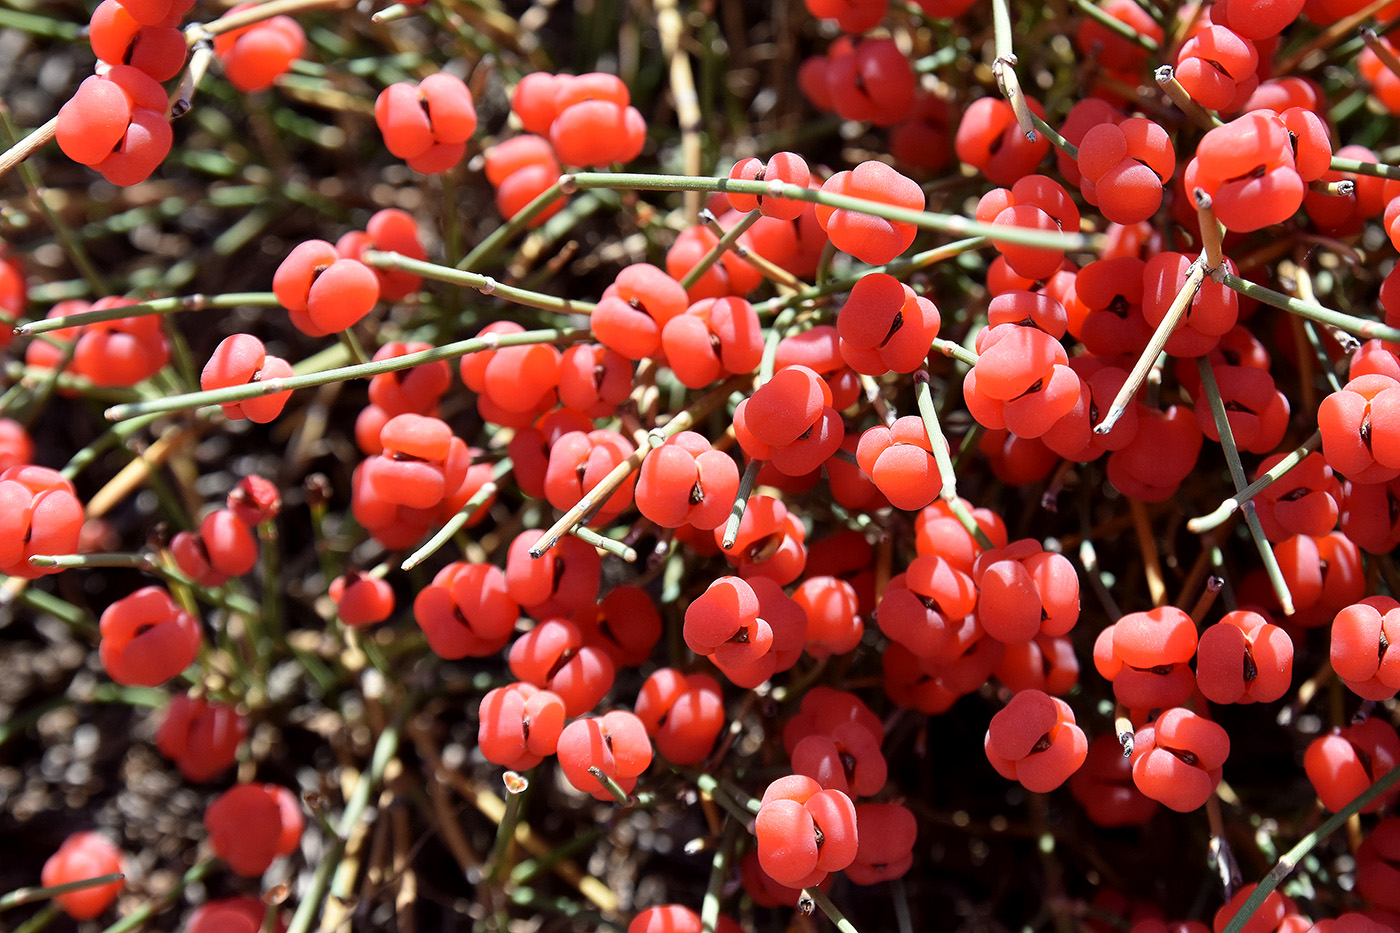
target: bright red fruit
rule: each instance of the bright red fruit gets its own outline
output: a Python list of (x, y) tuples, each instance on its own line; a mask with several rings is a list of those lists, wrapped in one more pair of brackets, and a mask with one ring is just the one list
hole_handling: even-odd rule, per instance
[[(123, 872), (125, 859), (123, 852), (103, 835), (93, 831), (77, 832), (67, 837), (56, 852), (45, 861), (41, 875), (41, 883), (46, 887), (55, 886), (102, 876)], [(116, 899), (125, 886), (123, 879), (109, 883), (60, 895), (55, 898), (56, 903), (74, 920), (90, 920), (102, 914)]]

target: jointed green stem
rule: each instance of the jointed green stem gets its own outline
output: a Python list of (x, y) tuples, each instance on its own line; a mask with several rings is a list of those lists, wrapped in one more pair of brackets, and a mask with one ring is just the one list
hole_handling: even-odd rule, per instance
[(1368, 320), (1331, 310), (1315, 303), (1302, 300), (1262, 286), (1222, 270), (1214, 275), (1215, 280), (1245, 295), (1312, 321), (1339, 328), (1364, 340), (1377, 339), (1392, 342), (1400, 342), (1400, 330), (1377, 321)]
[(765, 461), (751, 459), (746, 466), (742, 476), (730, 517), (726, 524), (721, 546), (727, 550), (734, 546), (745, 511), (758, 473)]
[(254, 292), (250, 293), (231, 293), (213, 296), (201, 294), (157, 299), (130, 305), (81, 312), (64, 316), (21, 323), (14, 328), (15, 336), (34, 336), (67, 327), (73, 327), (139, 316), (211, 309), (230, 309), (242, 307), (277, 307), (281, 305), (272, 292)]
[(917, 370), (914, 377), (917, 403), (942, 481), (939, 497), (948, 504), (954, 515), (983, 550), (992, 550), (995, 546), (957, 495), (956, 478), (947, 441), (942, 431), (936, 408), (933, 403), (927, 370)]
[(767, 182), (696, 176), (625, 173), (579, 173), (565, 178), (567, 187), (678, 191), (693, 190), (735, 192), (759, 195), (770, 195), (815, 203), (839, 209), (847, 209), (891, 220), (909, 223), (919, 227), (961, 236), (984, 235), (1004, 242), (1054, 249), (1096, 249), (1102, 238), (1073, 232), (1044, 232), (983, 223), (960, 216), (913, 210), (875, 201), (811, 189), (791, 184), (778, 185)]
[(596, 766), (589, 766), (588, 772), (615, 800), (621, 806), (628, 806), (631, 802), (629, 796), (613, 778)]
[(105, 929), (102, 933), (129, 933), (140, 928), (154, 915), (176, 901), (189, 886), (201, 880), (218, 864), (218, 860), (213, 858), (197, 863), (185, 872), (178, 883), (158, 899), (148, 902), (139, 908)]
[(1293, 870), (1312, 849), (1328, 838), (1370, 803), (1393, 789), (1400, 780), (1400, 767), (1393, 767), (1372, 785), (1301, 840), (1280, 858), (1274, 867), (1261, 881), (1226, 927), (1223, 933), (1240, 933), (1262, 905), (1264, 901)]
[(1092, 0), (1071, 0), (1075, 7), (1116, 34), (1136, 43), (1150, 52), (1156, 52), (1159, 48), (1158, 42), (1150, 36), (1140, 34), (1128, 24), (1112, 16), (1102, 9)]
[(825, 891), (815, 886), (803, 890), (803, 896), (813, 902), (833, 923), (840, 933), (860, 933), (854, 925), (835, 905)]
[(502, 246), (528, 227), (533, 220), (562, 197), (564, 193), (563, 187), (558, 181), (537, 196), (516, 215), (485, 238), (456, 264), (456, 268), (464, 270), (478, 267), (491, 261)]
[(406, 571), (412, 569), (420, 564), (434, 553), (472, 518), (487, 500), (496, 494), (499, 481), (505, 477), (514, 466), (510, 458), (503, 458), (493, 469), (492, 479), (487, 482), (470, 497), (461, 510), (449, 519), (442, 528), (417, 550), (402, 562), (401, 569)]
[(489, 276), (404, 256), (398, 253), (369, 250), (362, 255), (362, 262), (374, 268), (401, 270), (437, 281), (474, 288), (485, 295), (495, 296), (514, 303), (549, 311), (570, 314), (590, 314), (594, 308), (593, 302), (568, 300), (501, 283)]
[(456, 358), (482, 350), (539, 343), (564, 343), (585, 335), (589, 331), (573, 328), (560, 328), (481, 336), (382, 360), (334, 368), (281, 379), (275, 379), (203, 392), (191, 393), (115, 406), (107, 410), (106, 417), (113, 421), (122, 421), (151, 413), (179, 411), (232, 402), (293, 390), (355, 379), (368, 378), (385, 373), (404, 370), (421, 364)]
[(688, 291), (723, 255), (739, 238), (763, 216), (760, 210), (754, 208), (720, 238), (718, 242), (680, 279), (680, 284)]
[(590, 545), (620, 558), (629, 563), (636, 563), (638, 555), (635, 549), (624, 543), (603, 535), (584, 525), (578, 525), (570, 529), (569, 533)]
[(1192, 264), (1182, 287), (1154, 331), (1153, 335), (1100, 423), (1093, 428), (1094, 434), (1108, 434), (1122, 416), (1165, 346), (1172, 333), (1185, 315), (1198, 293), (1205, 274), (1204, 255)]
[[(1246, 479), (1227, 414), (1208, 356), (1197, 357), (1197, 364), (1204, 392), (1208, 400), (1237, 494), (1247, 487)], [(1291, 594), (1270, 544), (1262, 529), (1252, 501), (1245, 500), (1243, 506), (1246, 523), (1258, 549), (1268, 577), (1285, 615), (1293, 615), (1294, 609)]]
[(505, 866), (511, 841), (514, 837), (520, 814), (524, 796), (530, 785), (529, 778), (512, 771), (506, 771), (502, 776), (507, 793), (505, 800), (505, 811), (498, 826), (491, 856), (490, 866), (487, 872), (488, 883), (495, 884), (500, 880)]
[(703, 900), (700, 916), (702, 933), (712, 933), (716, 930), (720, 914), (720, 902), (737, 838), (738, 833), (743, 830), (744, 824), (736, 820), (729, 820), (725, 824), (721, 840), (712, 857), (711, 870)]
[(749, 377), (738, 376), (711, 390), (687, 408), (678, 413), (664, 425), (653, 429), (648, 436), (648, 441), (615, 467), (549, 528), (530, 550), (531, 556), (537, 559), (554, 546), (562, 536), (586, 521), (591, 514), (605, 503), (630, 474), (639, 469), (647, 456), (668, 438), (689, 428), (715, 408), (726, 401), (731, 393), (745, 384)]
[(1212, 530), (1222, 524), (1244, 503), (1249, 501), (1301, 463), (1306, 456), (1320, 446), (1320, 430), (1315, 432), (1297, 448), (1264, 474), (1223, 502), (1212, 513), (1189, 520), (1187, 524), (1188, 532), (1199, 534)]
[(47, 887), (26, 887), (13, 890), (0, 897), (0, 911), (69, 893), (125, 880), (125, 874), (118, 872)]

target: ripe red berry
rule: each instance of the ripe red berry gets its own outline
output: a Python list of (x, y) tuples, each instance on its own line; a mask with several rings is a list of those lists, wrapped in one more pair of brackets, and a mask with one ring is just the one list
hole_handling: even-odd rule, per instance
[[(305, 46), (305, 33), (295, 19), (288, 16), (275, 16), (244, 28), (217, 35), (214, 40), (214, 51), (221, 61), (226, 76), (235, 87), (245, 93), (259, 91), (271, 87), (276, 78), (288, 71), (295, 60), (300, 57)], [(229, 9), (230, 14), (253, 7), (253, 3), (244, 3)]]
[[(123, 872), (125, 860), (123, 852), (102, 834), (85, 830), (68, 836), (56, 852), (45, 861), (41, 874), (41, 882), (46, 888)], [(125, 886), (124, 879), (59, 895), (53, 899), (74, 920), (90, 920), (102, 914), (116, 899)]]
[(590, 712), (613, 686), (615, 668), (608, 653), (596, 646), (584, 643), (581, 631), (573, 622), (553, 617), (545, 620), (515, 640), (509, 651), (508, 662), (512, 674), (523, 681), (556, 694), (563, 701), (566, 715), (574, 717)]
[(110, 65), (126, 64), (138, 69), (160, 83), (177, 75), (186, 60), (186, 41), (176, 21), (168, 19), (156, 24), (144, 25), (138, 22), (120, 0), (103, 0), (94, 11), (89, 26), (89, 38), (94, 52), (100, 60)]
[(336, 605), (338, 615), (343, 624), (350, 627), (361, 627), (384, 621), (393, 613), (395, 603), (394, 591), (387, 581), (352, 570), (332, 580), (328, 589), (329, 596)]
[(114, 65), (103, 75), (95, 75), (85, 79), (71, 99), (60, 109), (57, 119), (56, 138), (61, 149), (73, 160), (94, 168), (114, 185), (129, 186), (146, 180), (168, 153), (174, 136), (166, 116), (167, 98), (161, 85), (144, 72), (129, 64)]
[(845, 870), (846, 876), (856, 884), (871, 885), (902, 877), (912, 867), (914, 846), (917, 840), (917, 824), (913, 814), (905, 805), (898, 803), (866, 803), (856, 804), (857, 825), (859, 830), (856, 858)]
[(625, 793), (632, 793), (638, 778), (650, 765), (653, 757), (651, 743), (642, 720), (632, 713), (618, 709), (599, 717), (578, 719), (568, 724), (559, 737), (557, 752), (563, 774), (575, 788), (600, 800), (613, 800), (612, 796), (588, 770), (595, 766), (618, 784)]
[(1230, 751), (1230, 738), (1223, 727), (1183, 708), (1174, 707), (1162, 713), (1154, 723), (1136, 731), (1132, 756), (1133, 779), (1139, 791), (1179, 812), (1188, 812), (1202, 806), (1213, 793), (1221, 778), (1221, 769)]
[[(888, 262), (904, 252), (912, 243), (917, 231), (914, 223), (888, 220), (851, 209), (817, 205), (817, 219), (835, 247), (865, 262), (876, 265)], [(913, 211), (923, 211), (926, 202), (923, 192), (917, 183), (882, 162), (866, 161), (850, 171), (838, 172), (822, 185), (824, 192), (875, 201)]]
[(1241, 108), (1257, 86), (1258, 54), (1252, 41), (1221, 25), (1213, 25), (1200, 30), (1184, 43), (1177, 55), (1175, 70), (1176, 77), (1191, 97), (1207, 109), (1232, 112)]
[(162, 755), (174, 761), (182, 776), (193, 782), (209, 781), (234, 764), (238, 747), (247, 733), (247, 720), (232, 705), (178, 693), (171, 697), (162, 720), (155, 733), (155, 745)]
[(546, 757), (554, 754), (565, 722), (565, 707), (558, 695), (528, 683), (514, 683), (488, 691), (480, 702), (478, 745), (487, 760), (506, 768), (519, 771), (535, 767)]
[(38, 568), (28, 562), (33, 555), (72, 554), (77, 552), (84, 515), (83, 506), (76, 496), (73, 484), (56, 470), (32, 465), (18, 465), (0, 471), (0, 573), (30, 579), (58, 572), (60, 568)]
[(202, 641), (199, 625), (190, 614), (178, 606), (167, 591), (158, 586), (147, 586), (110, 604), (101, 615), (99, 656), (104, 669), (113, 680), (120, 684), (132, 686), (159, 686), (180, 673), (195, 660)]
[(236, 875), (251, 878), (259, 878), (277, 857), (289, 855), (296, 850), (304, 827), (300, 802), (290, 789), (276, 784), (249, 783), (237, 785), (216, 798), (206, 810), (204, 821), (212, 849)]
[[(1317, 738), (1309, 745), (1304, 757), (1304, 768), (1324, 807), (1336, 813), (1400, 763), (1400, 738), (1393, 727), (1382, 719), (1373, 717)], [(1392, 789), (1367, 805), (1361, 812), (1372, 813), (1395, 801), (1400, 792)]]
[(1240, 610), (1227, 613), (1219, 622), (1201, 633), (1197, 650), (1197, 683), (1205, 697), (1215, 703), (1272, 702), (1282, 697), (1291, 685), (1293, 644), (1288, 634), (1259, 613)]
[(939, 311), (934, 304), (891, 276), (881, 273), (872, 273), (861, 278), (852, 289), (846, 304), (841, 307), (837, 319), (841, 356), (857, 372), (878, 376), (890, 372), (909, 373), (922, 365), (941, 326)]
[(519, 615), (519, 605), (508, 595), (504, 573), (494, 565), (453, 562), (439, 571), (430, 585), (421, 590), (415, 598), (413, 609), (415, 619), (426, 636), (431, 649), (442, 658), (485, 657), (498, 653), (508, 643)]
[(660, 346), (662, 328), (673, 318), (685, 312), (689, 302), (686, 293), (677, 281), (657, 267), (640, 263), (625, 267), (604, 293), (590, 317), (591, 330), (599, 342), (632, 360), (639, 360), (655, 352)]
[(778, 883), (804, 888), (818, 884), (827, 873), (844, 869), (854, 861), (858, 845), (856, 811), (848, 796), (834, 790), (822, 790), (816, 781), (803, 775), (793, 775), (773, 781), (763, 795), (755, 825), (760, 865)]
[[(335, 245), (337, 253), (344, 258), (359, 260), (366, 249), (373, 249), (396, 252), (411, 259), (424, 260), (428, 257), (420, 241), (418, 225), (413, 216), (398, 208), (388, 208), (376, 212), (367, 222), (365, 232), (353, 231), (342, 236)], [(387, 301), (398, 301), (417, 291), (421, 285), (421, 276), (404, 270), (373, 268), (379, 284), (380, 297)], [(447, 363), (438, 364), (447, 369)]]
[(1094, 644), (1094, 664), (1100, 674), (1113, 683), (1115, 697), (1130, 709), (1143, 709), (1178, 706), (1188, 699), (1195, 685), (1195, 680), (1187, 663), (1196, 654), (1197, 638), (1195, 624), (1187, 613), (1173, 606), (1166, 606), (1143, 612), (1129, 613), (1101, 632)]
[(391, 154), (406, 161), (413, 170), (426, 174), (445, 172), (457, 164), (465, 153), (465, 144), (476, 129), (477, 119), (471, 92), (460, 78), (444, 72), (427, 76), (417, 84), (402, 82), (391, 85), (380, 93), (375, 103), (375, 118)]
[(257, 474), (250, 474), (241, 479), (228, 494), (226, 500), (226, 507), (252, 528), (275, 521), (282, 509), (282, 498), (280, 490), (275, 483)]
[[(189, 914), (183, 928), (188, 933), (265, 933), (264, 922), (268, 908), (257, 898), (242, 896), (207, 901)], [(285, 933), (288, 924), (283, 916), (277, 915), (270, 933)]]
[(1077, 727), (1072, 710), (1064, 701), (1038, 690), (1026, 690), (1015, 694), (1009, 703), (992, 718), (983, 744), (992, 767), (1009, 780), (1017, 780), (1030, 791), (1044, 793), (1059, 787), (1083, 764), (1087, 755), (1088, 743), (1083, 731)]
[[(977, 99), (968, 107), (959, 123), (955, 139), (955, 149), (959, 159), (980, 170), (991, 183), (1004, 186), (1013, 184), (1022, 177), (1033, 172), (1049, 151), (1050, 141), (1040, 133), (1035, 142), (1030, 141), (1022, 134), (1010, 104), (998, 96), (985, 96)], [(1043, 108), (1035, 98), (1029, 98), (1029, 108), (1039, 116), (1046, 117)]]
[(379, 283), (374, 273), (358, 260), (340, 257), (333, 245), (323, 240), (308, 240), (295, 247), (279, 266), (274, 275), (272, 288), (278, 300), (289, 311), (292, 324), (308, 336), (319, 337), (355, 326), (372, 308), (379, 298)]
[(247, 574), (256, 564), (258, 555), (257, 542), (248, 526), (230, 509), (218, 509), (205, 516), (196, 532), (182, 531), (171, 540), (171, 552), (180, 570), (201, 586), (221, 586), (228, 578)]
[[(738, 180), (753, 180), (796, 185), (803, 188), (808, 187), (811, 177), (807, 163), (799, 155), (789, 152), (779, 152), (771, 157), (766, 164), (754, 157), (737, 162), (730, 172), (730, 178)], [(789, 221), (795, 220), (801, 216), (806, 206), (805, 202), (785, 198), (750, 194), (730, 193), (727, 198), (734, 210), (745, 212), (760, 210), (764, 216)]]
[[(205, 391), (279, 378), (289, 378), (294, 374), (291, 365), (281, 358), (267, 354), (261, 340), (249, 334), (235, 334), (223, 340), (212, 354), (201, 375), (200, 386)], [(290, 390), (221, 405), (226, 417), (236, 420), (245, 418), (258, 423), (269, 423), (279, 415), (292, 395)]]
[(687, 675), (672, 668), (659, 668), (650, 675), (641, 687), (634, 710), (662, 755), (673, 763), (684, 765), (698, 765), (710, 752), (726, 720), (720, 683), (703, 672)]

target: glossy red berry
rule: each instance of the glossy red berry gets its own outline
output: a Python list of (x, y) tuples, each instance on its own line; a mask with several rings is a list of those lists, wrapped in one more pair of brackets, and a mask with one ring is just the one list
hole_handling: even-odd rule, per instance
[(191, 615), (177, 605), (167, 591), (158, 586), (147, 586), (110, 604), (101, 616), (99, 654), (104, 670), (120, 685), (157, 687), (180, 673), (195, 660), (202, 641), (199, 625)]
[[(125, 857), (122, 851), (102, 834), (90, 830), (69, 835), (56, 852), (45, 861), (41, 874), (41, 883), (46, 887), (57, 886), (125, 871)], [(88, 920), (98, 917), (114, 902), (125, 886), (125, 880), (118, 880), (109, 883), (59, 895), (53, 900), (74, 920)]]
[(465, 144), (476, 129), (477, 119), (471, 92), (460, 78), (444, 72), (427, 76), (417, 84), (402, 82), (391, 85), (378, 96), (375, 103), (375, 119), (384, 137), (385, 145), (394, 156), (404, 159), (413, 170), (426, 174), (445, 172), (457, 164), (465, 153)]
[(650, 766), (653, 756), (651, 742), (642, 721), (633, 713), (619, 710), (607, 713), (599, 717), (578, 719), (568, 724), (559, 737), (557, 752), (564, 775), (575, 788), (600, 800), (613, 800), (612, 796), (588, 770), (595, 766), (618, 784), (626, 794), (635, 788), (639, 776)]
[(1223, 727), (1183, 708), (1174, 707), (1161, 714), (1154, 723), (1139, 730), (1135, 736), (1132, 757), (1133, 779), (1139, 790), (1177, 812), (1188, 812), (1202, 806), (1213, 793), (1221, 778), (1221, 769), (1230, 751), (1230, 738)]
[(177, 692), (169, 701), (163, 718), (155, 733), (155, 744), (160, 753), (173, 761), (187, 781), (201, 782), (210, 780), (234, 764), (238, 747), (247, 734), (247, 719), (232, 706)]
[(1072, 710), (1064, 701), (1037, 690), (1025, 690), (1014, 695), (1009, 704), (992, 717), (984, 743), (986, 754), (993, 767), (1007, 780), (1017, 780), (1030, 791), (1044, 793), (1059, 787), (1083, 764), (1087, 755), (1088, 743), (1083, 731), (1076, 725)]
[(565, 722), (564, 702), (556, 694), (527, 683), (514, 683), (488, 691), (480, 702), (478, 746), (488, 761), (506, 768), (519, 771), (535, 767), (545, 758), (554, 754)]
[(216, 798), (206, 810), (204, 821), (212, 849), (236, 875), (251, 878), (260, 877), (277, 857), (289, 855), (296, 850), (304, 825), (300, 802), (289, 788), (274, 784), (249, 783), (237, 785)]

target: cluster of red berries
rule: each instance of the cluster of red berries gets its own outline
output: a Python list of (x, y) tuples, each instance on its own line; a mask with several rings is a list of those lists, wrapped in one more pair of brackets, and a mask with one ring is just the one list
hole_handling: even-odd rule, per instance
[[(773, 697), (764, 684), (803, 685), (769, 754), (740, 877), (754, 903), (789, 905), (837, 871), (859, 885), (899, 878), (913, 865), (919, 824), (892, 782), (885, 723), (858, 693), (807, 682), (818, 675), (931, 717), (976, 694), (990, 701), (983, 751), (994, 772), (1036, 794), (1068, 789), (1100, 827), (1144, 826), (1164, 808), (1192, 812), (1220, 796), (1233, 740), (1210, 706), (1278, 703), (1290, 690), (1313, 628), (1326, 628), (1336, 698), (1383, 704), (1400, 693), (1400, 602), (1374, 583), (1400, 540), (1400, 429), (1400, 345), (1266, 330), (1235, 286), (1273, 256), (1253, 233), (1282, 224), (1309, 225), (1313, 243), (1400, 241), (1400, 187), (1351, 168), (1380, 158), (1363, 147), (1335, 147), (1334, 112), (1316, 85), (1271, 72), (1283, 31), (1302, 15), (1320, 27), (1358, 13), (1353, 0), (1222, 0), (1173, 25), (1134, 0), (1105, 0), (1073, 37), (1094, 63), (1085, 97), (1061, 114), (1009, 86), (954, 109), (944, 82), (924, 82), (888, 18), (909, 14), (873, 0), (807, 0), (807, 9), (843, 32), (797, 78), (815, 108), (883, 129), (909, 174), (873, 157), (836, 171), (788, 151), (741, 159), (711, 186), (713, 223), (688, 225), (660, 250), (613, 271), (583, 327), (547, 341), (518, 320), (471, 321), (475, 343), (455, 367), (441, 359), (373, 376), (355, 422), (348, 511), (375, 549), (407, 550), (444, 525), (491, 530), (412, 593), (411, 616), (439, 659), (503, 658), (511, 674), (476, 704), (477, 748), (488, 763), (513, 770), (555, 766), (580, 793), (628, 802), (663, 770), (723, 763), (734, 696)], [(1273, 564), (1239, 578), (1222, 613), (1179, 608), (1158, 592), (1084, 633), (1079, 571), (1057, 542), (1028, 536), (1018, 518), (958, 497), (931, 383), (965, 409), (994, 477), (1009, 486), (1100, 477), (1133, 506), (1196, 499), (1193, 471), (1220, 448), (1243, 485), (1242, 451), (1269, 485), (1244, 508)], [(158, 553), (166, 581), (112, 600), (100, 615), (98, 659), (117, 684), (156, 688), (178, 678), (208, 650), (191, 592), (223, 588), (254, 569), (278, 509), (276, 488), (251, 478)], [(102, 0), (89, 33), (103, 69), (84, 80), (56, 119), (59, 147), (118, 185), (147, 179), (172, 146), (165, 88), (186, 61), (180, 2)], [(502, 217), (513, 218), (558, 184), (563, 169), (627, 164), (647, 149), (647, 123), (620, 77), (533, 72), (514, 84), (509, 108), (522, 133), (497, 140), (480, 158)], [(428, 259), (417, 219), (391, 208), (337, 240), (300, 241), (278, 266), (270, 287), (299, 333), (316, 340), (359, 328), (380, 302), (400, 303), (372, 359), (382, 365), (434, 347), (405, 327), (423, 280), (369, 252)], [(34, 442), (19, 425), (3, 421), (0, 447), (0, 573), (36, 579), (32, 556), (77, 553), (84, 509), (67, 475), (33, 464)], [(27, 369), (50, 372), (62, 392), (139, 386), (170, 365), (173, 347), (160, 317), (140, 315), (60, 329), (24, 347)], [(445, 70), (385, 87), (372, 108), (386, 151), (423, 175), (459, 167), (479, 126), (475, 99), (461, 77)], [(972, 299), (906, 256), (938, 190), (910, 176), (945, 166), (950, 150), (986, 183), (968, 203), (991, 252)], [(235, 874), (256, 878), (299, 847), (302, 802), (282, 785), (239, 782), (206, 811), (209, 844)], [(1339, 812), (1400, 764), (1397, 730), (1365, 705), (1356, 721), (1315, 737), (1301, 757), (1322, 807)], [(155, 743), (189, 781), (216, 780), (237, 760), (251, 711), (201, 688), (171, 699)], [(273, 422), (289, 403), (293, 366), (251, 333), (233, 333), (211, 353), (199, 382), (210, 391), (265, 384), (265, 394), (220, 403), (225, 419)], [(231, 82), (244, 92), (266, 88), (304, 51), (303, 29), (282, 15), (218, 34), (213, 45)], [(405, 618), (387, 562), (372, 570), (357, 557), (328, 571), (315, 595), (349, 629)], [(1355, 854), (1360, 896), (1392, 910), (1400, 824), (1379, 821)], [(624, 551), (651, 535), (682, 571), (665, 606), (647, 581), (613, 573), (598, 551)], [(1153, 49), (1172, 66), (1174, 99), (1207, 125), (1197, 129), (1134, 96)], [(121, 858), (88, 835), (60, 850), (44, 883), (115, 869)], [(1095, 736), (1079, 674), (1088, 642), (1123, 732)], [(263, 918), (246, 899), (205, 904), (188, 928), (241, 930)], [(701, 929), (700, 916), (678, 903), (640, 912), (633, 933)], [(1371, 50), (1358, 65), (1378, 101), (1400, 111), (1400, 78)], [(1275, 892), (1248, 928), (1302, 929), (1301, 909)], [(0, 261), (0, 315), (24, 309), (24, 273)], [(1400, 324), (1400, 272), (1389, 272), (1378, 292), (1386, 328)], [(114, 895), (107, 885), (63, 905), (76, 918), (96, 916)], [(106, 298), (56, 304), (50, 318), (135, 303)], [(966, 17), (966, 0), (919, 0), (925, 17)], [(864, 681), (849, 671), (864, 649), (878, 649), (881, 676)], [(1315, 414), (1318, 439), (1290, 457), (1286, 439)], [(493, 510), (507, 474), (519, 525)], [(1133, 929), (1205, 928), (1142, 914)], [(1217, 932), (1243, 907), (1244, 887), (1213, 918)], [(1307, 403), (1284, 392), (1297, 355)], [(1085, 229), (1102, 236), (1091, 262), (1074, 246)], [(1312, 306), (1311, 285), (1295, 278), (1294, 308)], [(562, 195), (529, 218), (537, 226), (565, 207)], [(550, 508), (578, 520), (545, 533)], [(934, 349), (968, 363), (958, 380)], [(672, 663), (652, 663), (669, 630)], [(1393, 807), (1393, 789), (1363, 812)], [(655, 417), (668, 394), (674, 421)], [(626, 543), (606, 532), (630, 522)], [(998, 50), (997, 73), (1017, 64)]]

